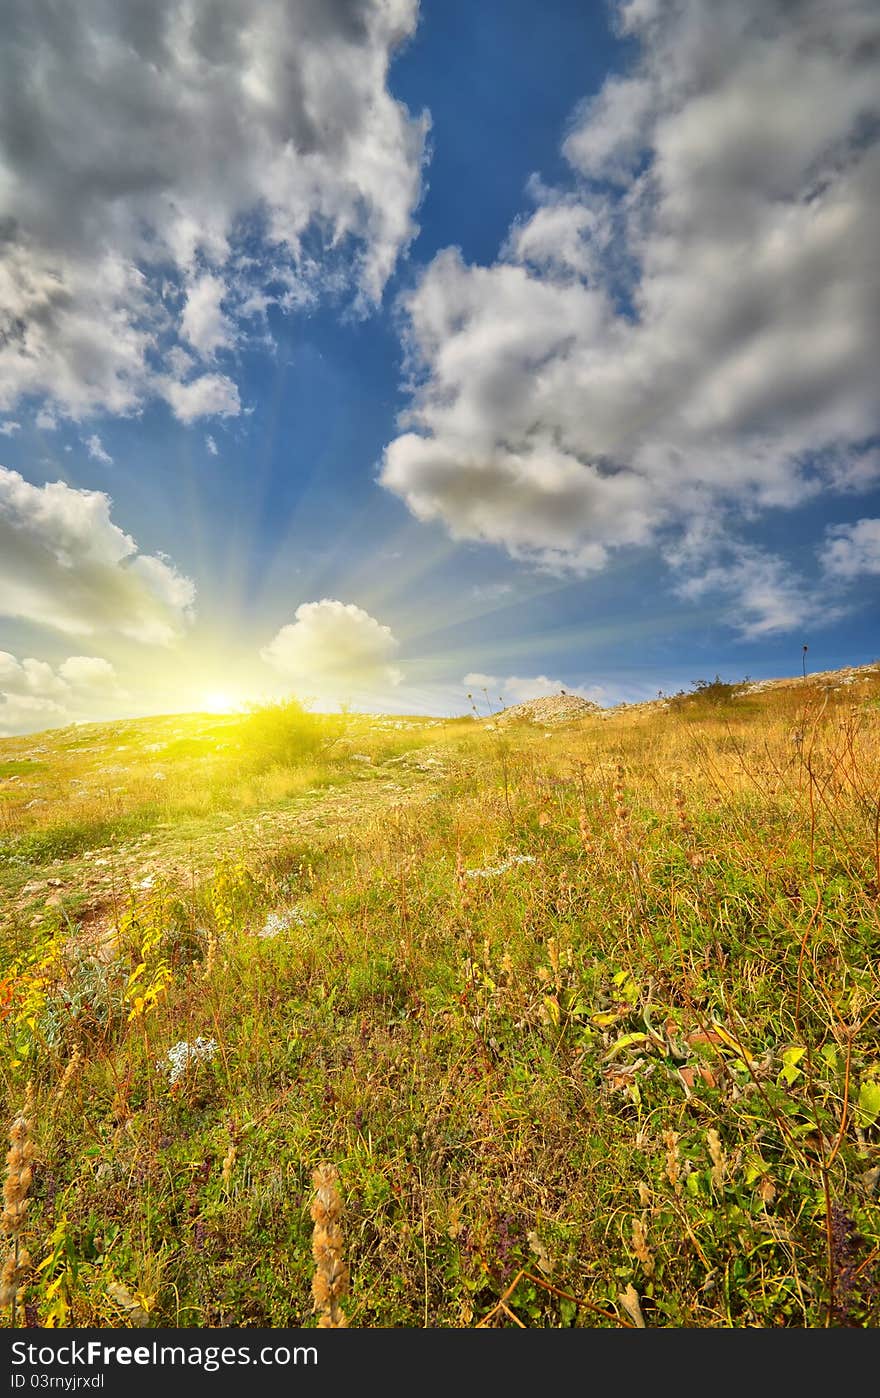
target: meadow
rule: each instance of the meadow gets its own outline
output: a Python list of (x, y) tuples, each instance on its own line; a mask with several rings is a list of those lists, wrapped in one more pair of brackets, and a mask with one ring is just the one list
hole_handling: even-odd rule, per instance
[(0, 741), (0, 1077), (7, 1156), (1, 1323), (38, 1326), (673, 1327), (874, 1327), (880, 1319), (880, 666), (766, 688), (699, 681), (689, 693), (556, 725), (502, 722), (488, 712), (454, 721), (309, 714), (294, 703), (246, 715), (193, 715), (83, 726)]

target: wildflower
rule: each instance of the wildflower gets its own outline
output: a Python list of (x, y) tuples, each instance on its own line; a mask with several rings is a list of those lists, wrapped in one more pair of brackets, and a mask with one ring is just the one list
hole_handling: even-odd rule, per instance
[(464, 870), (464, 877), (469, 878), (485, 878), (498, 876), (506, 872), (515, 865), (536, 863), (535, 856), (520, 854), (512, 854), (500, 864), (479, 869)]
[(263, 939), (272, 939), (294, 926), (303, 927), (314, 919), (314, 914), (295, 906), (281, 913), (270, 913), (257, 936)]
[(199, 1036), (192, 1044), (186, 1041), (179, 1041), (168, 1050), (166, 1055), (167, 1063), (160, 1060), (156, 1066), (168, 1074), (170, 1086), (174, 1086), (185, 1076), (191, 1064), (211, 1060), (219, 1047), (214, 1039), (207, 1040)]

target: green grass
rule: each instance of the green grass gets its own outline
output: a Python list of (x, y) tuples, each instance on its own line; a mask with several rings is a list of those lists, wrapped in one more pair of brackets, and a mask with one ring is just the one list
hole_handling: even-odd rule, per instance
[[(32, 1079), (39, 1154), (26, 1230), (36, 1272), (22, 1294), (41, 1324), (127, 1325), (113, 1285), (122, 1282), (157, 1326), (291, 1326), (311, 1323), (311, 1170), (325, 1158), (339, 1168), (350, 1291), (345, 1306), (353, 1326), (611, 1326), (633, 1323), (632, 1294), (648, 1327), (876, 1326), (880, 1120), (880, 915), (878, 676), (839, 692), (813, 685), (752, 695), (695, 693), (693, 703), (590, 719), (556, 730), (489, 731), (471, 721), (397, 728), (369, 718), (314, 719), (299, 712), (220, 720), (197, 716), (88, 729), (8, 743), (11, 762), (38, 745), (43, 768), (26, 794), (8, 787), (0, 1072), (11, 1116)], [(113, 755), (122, 770), (88, 822), (70, 781), (91, 782)], [(168, 1048), (201, 1037), (217, 1048), (169, 1084)], [(59, 1100), (58, 1085), (76, 1047), (84, 1062)]]

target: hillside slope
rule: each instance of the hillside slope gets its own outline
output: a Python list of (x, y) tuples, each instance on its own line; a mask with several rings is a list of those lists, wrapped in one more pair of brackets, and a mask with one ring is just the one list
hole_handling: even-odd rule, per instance
[(72, 730), (3, 744), (0, 872), (7, 899), (0, 924), (0, 1071), (8, 1121), (27, 1099), (38, 1151), (20, 1243), (30, 1252), (16, 1303), (35, 1325), (294, 1326), (313, 1323), (311, 1173), (324, 1160), (338, 1169), (352, 1326), (763, 1327), (877, 1326), (880, 1162), (880, 671), (864, 666), (853, 678), (784, 682), (752, 692), (714, 684), (656, 705), (603, 711), (557, 725), (442, 723), (276, 718), (262, 726), (201, 716)]

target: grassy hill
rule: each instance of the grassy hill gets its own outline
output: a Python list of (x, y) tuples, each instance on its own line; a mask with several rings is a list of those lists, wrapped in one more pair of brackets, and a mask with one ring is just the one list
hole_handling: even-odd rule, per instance
[[(700, 683), (691, 694), (553, 724), (308, 716), (294, 705), (243, 717), (194, 715), (81, 727), (0, 742), (0, 1072), (7, 1123), (25, 1107), (35, 1153), (26, 1214), (7, 1231), (20, 1256), (15, 1319), (41, 1325), (294, 1326), (313, 1323), (312, 1172), (325, 1160), (338, 1170), (351, 1326), (865, 1326), (879, 1323), (880, 1038), (880, 668), (762, 687)], [(8, 1266), (0, 1296), (9, 1322), (14, 1288)]]

